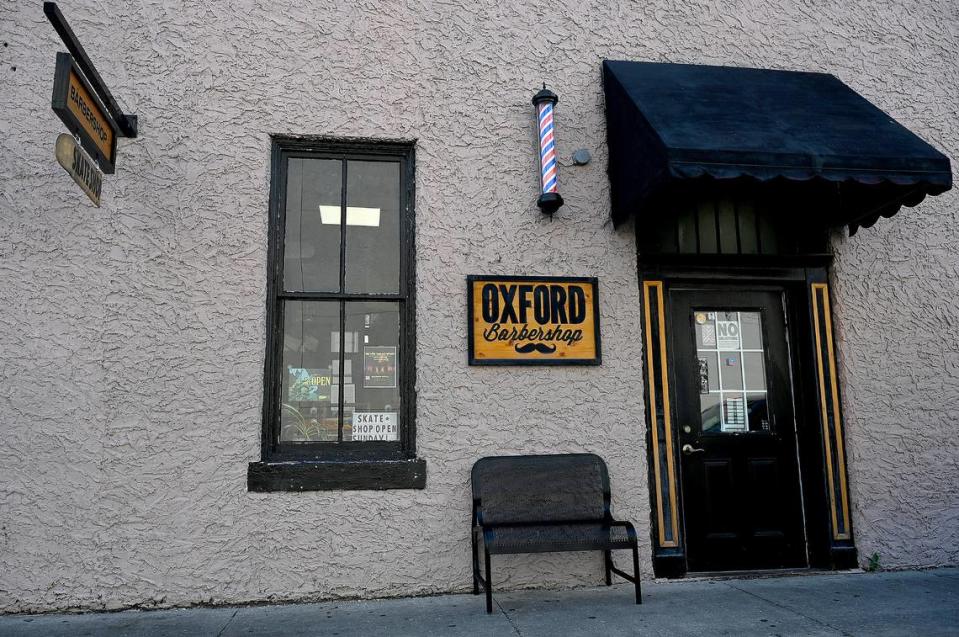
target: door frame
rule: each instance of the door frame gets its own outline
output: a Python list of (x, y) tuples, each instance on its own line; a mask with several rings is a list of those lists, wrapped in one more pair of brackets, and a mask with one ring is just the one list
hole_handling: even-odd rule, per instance
[(644, 392), (646, 423), (646, 445), (651, 508), (650, 525), (654, 573), (661, 577), (682, 577), (687, 571), (678, 428), (672, 421), (676, 412), (671, 342), (669, 289), (674, 286), (685, 287), (773, 286), (784, 290), (787, 298), (786, 317), (792, 363), (798, 457), (809, 564), (812, 568), (842, 569), (856, 567), (857, 561), (850, 511), (840, 394), (835, 361), (836, 350), (831, 319), (828, 278), (832, 255), (784, 257), (713, 255), (658, 255), (652, 258), (640, 255), (639, 262), (643, 339)]

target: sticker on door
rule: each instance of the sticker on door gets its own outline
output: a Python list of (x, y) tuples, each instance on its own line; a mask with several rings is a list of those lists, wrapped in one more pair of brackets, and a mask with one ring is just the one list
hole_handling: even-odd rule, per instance
[(718, 349), (725, 350), (739, 349), (740, 345), (740, 330), (738, 321), (717, 321), (716, 325)]

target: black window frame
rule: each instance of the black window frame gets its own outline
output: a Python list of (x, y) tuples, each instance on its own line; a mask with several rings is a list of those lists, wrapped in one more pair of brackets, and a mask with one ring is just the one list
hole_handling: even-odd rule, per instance
[[(261, 461), (249, 465), (248, 488), (254, 491), (348, 489), (425, 488), (425, 462), (416, 458), (415, 397), (415, 142), (341, 139), (273, 135), (271, 139), (271, 176), (267, 259), (266, 312), (267, 342), (264, 370), (261, 451)], [(343, 373), (345, 305), (349, 301), (398, 303), (399, 308), (399, 375), (400, 413), (399, 442), (281, 442), (279, 437), (282, 382), (283, 306), (286, 301), (334, 301), (340, 303), (340, 379)], [(346, 258), (346, 214), (341, 215), (340, 235), (339, 292), (288, 292), (284, 285), (284, 250), (287, 183), (289, 159), (339, 159), (342, 163), (341, 209), (346, 207), (347, 166), (349, 161), (397, 161), (400, 165), (400, 244), (399, 285), (396, 293), (348, 293), (345, 286)], [(342, 395), (339, 426), (342, 433)]]

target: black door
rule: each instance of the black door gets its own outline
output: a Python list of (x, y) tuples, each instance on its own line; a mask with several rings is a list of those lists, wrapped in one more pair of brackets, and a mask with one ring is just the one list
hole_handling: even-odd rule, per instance
[(789, 346), (783, 290), (699, 290), (674, 288), (671, 292), (672, 358), (674, 373), (688, 567), (690, 571), (704, 571), (800, 567), (807, 566), (800, 481), (798, 467)]

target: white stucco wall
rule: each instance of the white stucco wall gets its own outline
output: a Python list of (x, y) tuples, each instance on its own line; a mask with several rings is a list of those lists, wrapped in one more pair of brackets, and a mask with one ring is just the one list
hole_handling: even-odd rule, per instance
[[(246, 1), (227, 6), (143, 0), (102, 13), (94, 3), (62, 1), (62, 9), (123, 105), (139, 115), (140, 138), (120, 141), (117, 173), (105, 180), (103, 208), (92, 208), (52, 157), (60, 123), (49, 107), (55, 51), (63, 49), (37, 3), (11, 2), (0, 8), (0, 309), (0, 612), (464, 591), (470, 586), (468, 470), (475, 458), (492, 453), (596, 450), (610, 463), (617, 514), (638, 523), (644, 569), (650, 573), (638, 285), (632, 228), (611, 229), (600, 64), (603, 58), (744, 65), (832, 72), (955, 159), (959, 154), (959, 9), (953, 3), (843, 2), (557, 2), (535, 9), (522, 2), (321, 3)], [(417, 140), (418, 452), (429, 464), (425, 491), (250, 494), (246, 489), (246, 463), (259, 458), (270, 132)], [(855, 529), (862, 557), (877, 551), (889, 566), (959, 564), (959, 445), (953, 432), (959, 395), (959, 282), (957, 196), (952, 192), (839, 242), (834, 279)], [(464, 276), (473, 273), (600, 276), (603, 365), (595, 368), (469, 368), (465, 355)], [(561, 171), (560, 188), (567, 204), (551, 223), (536, 210), (531, 96), (544, 80), (559, 94), (558, 146), (565, 164), (574, 148), (590, 148), (593, 163)], [(503, 557), (498, 586), (518, 586), (599, 581), (598, 555)]]

